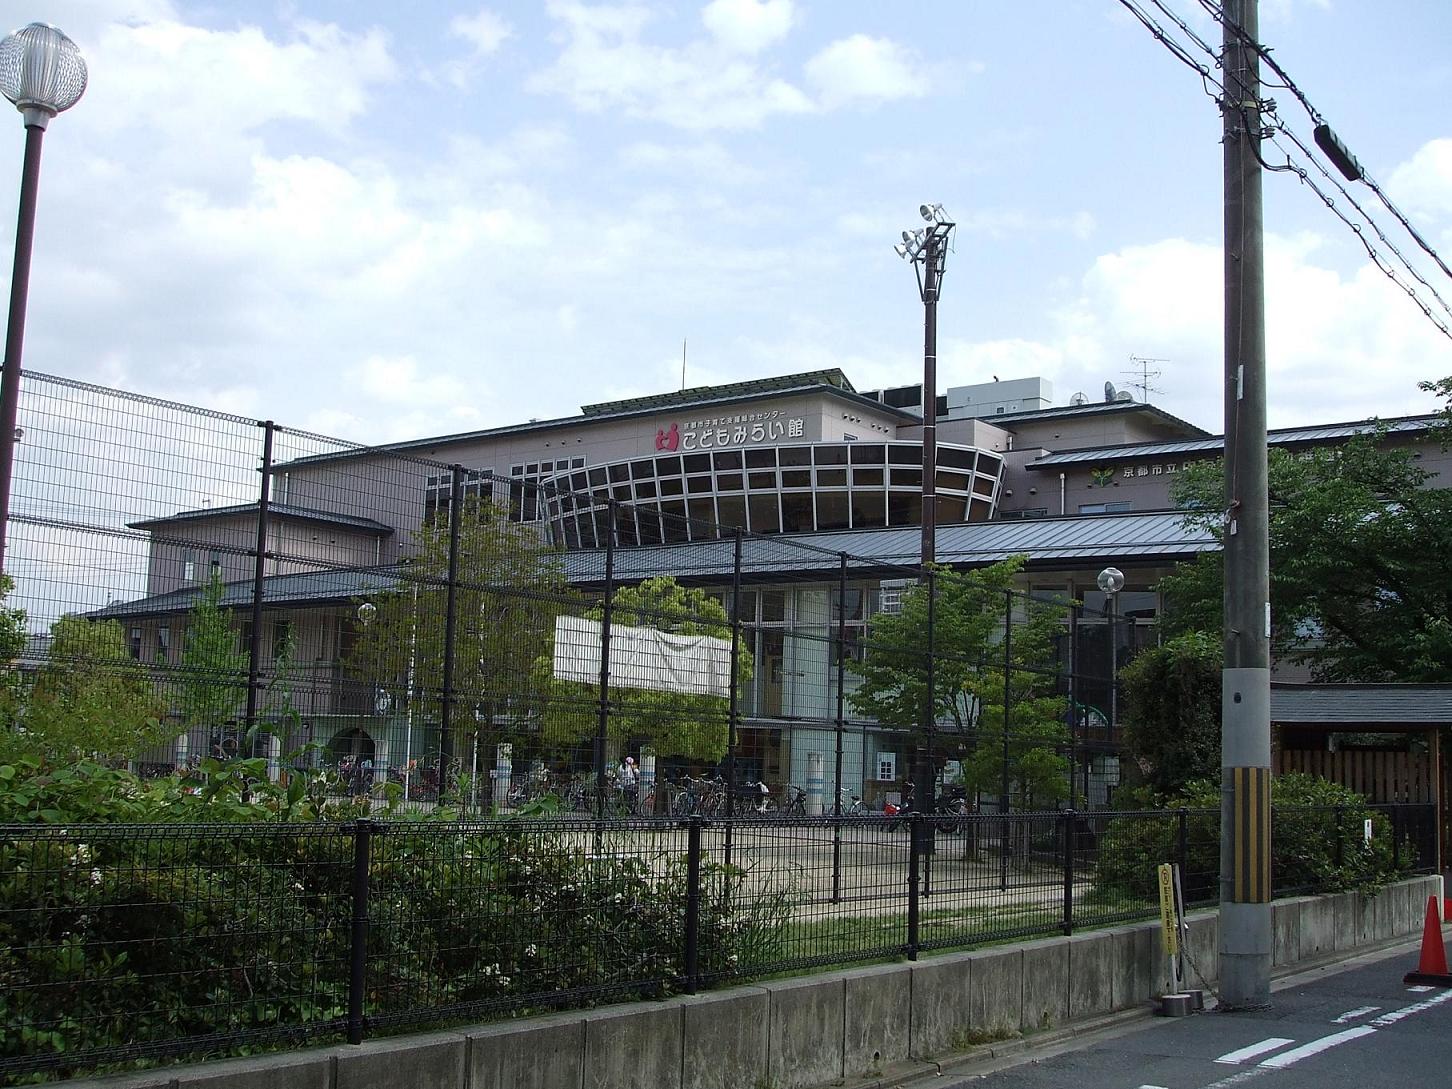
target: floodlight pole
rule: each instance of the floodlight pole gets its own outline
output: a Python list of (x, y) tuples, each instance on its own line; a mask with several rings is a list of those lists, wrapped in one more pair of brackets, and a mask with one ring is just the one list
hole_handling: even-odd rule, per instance
[(1259, 142), (1262, 137), (1258, 54), (1251, 44), (1258, 38), (1257, 0), (1227, 0), (1223, 6), (1223, 68), (1227, 100), (1222, 102), (1224, 162), (1224, 400), (1226, 507), (1224, 541), (1224, 665), (1222, 677), (1222, 799), (1219, 934), (1222, 1008), (1254, 1008), (1269, 1005), (1273, 948), (1270, 785), (1269, 640), (1270, 635), (1263, 226)]

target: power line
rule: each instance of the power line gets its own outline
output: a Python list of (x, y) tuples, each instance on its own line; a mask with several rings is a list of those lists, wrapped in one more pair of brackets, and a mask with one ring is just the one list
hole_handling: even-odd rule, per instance
[[(1452, 318), (1452, 309), (1426, 278), (1406, 258), (1349, 190), (1328, 171), (1317, 156), (1277, 113), (1274, 102), (1256, 95), (1237, 74), (1226, 72), (1216, 51), (1162, 0), (1150, 0), (1154, 7), (1175, 23), (1191, 44), (1182, 43), (1136, 0), (1118, 0), (1178, 61), (1200, 75), (1204, 91), (1224, 109), (1237, 109), (1245, 122), (1243, 129), (1248, 133), (1260, 130), (1262, 137), (1271, 139), (1286, 158), (1284, 166), (1267, 162), (1252, 141), (1252, 152), (1266, 171), (1295, 174), (1356, 236), (1376, 267), (1406, 293), (1440, 332), (1452, 340), (1452, 328), (1434, 314), (1432, 306), (1397, 271), (1392, 260), (1382, 254), (1360, 223), (1355, 222), (1311, 176), (1311, 170), (1302, 164), (1275, 138), (1278, 134), (1288, 137), (1309, 159), (1315, 170), (1329, 180), (1407, 272), (1430, 292), (1443, 312)], [(1205, 9), (1249, 49), (1268, 64), (1318, 125), (1325, 125), (1320, 113), (1264, 46), (1250, 37), (1242, 28), (1227, 21), (1220, 6), (1209, 0), (1198, 0)], [(1358, 163), (1358, 175), (1417, 242), (1451, 278), (1452, 272)], [(1246, 95), (1251, 94), (1258, 111), (1272, 122), (1269, 126), (1251, 126)], [(1225, 78), (1216, 78), (1210, 67), (1196, 59), (1191, 46), (1214, 60)], [(1241, 93), (1232, 94), (1232, 86)]]

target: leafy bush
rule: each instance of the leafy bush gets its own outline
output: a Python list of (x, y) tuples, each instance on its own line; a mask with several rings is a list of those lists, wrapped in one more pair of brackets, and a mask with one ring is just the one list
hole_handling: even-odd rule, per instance
[[(1357, 889), (1371, 892), (1402, 876), (1407, 867), (1394, 861), (1391, 824), (1383, 813), (1373, 811), (1362, 796), (1339, 784), (1304, 774), (1292, 773), (1275, 777), (1272, 782), (1272, 878), (1277, 895)], [(1181, 873), (1187, 902), (1213, 901), (1218, 893), (1220, 814), (1220, 790), (1216, 784), (1201, 779), (1170, 799), (1164, 811), (1124, 815), (1110, 822), (1100, 842), (1095, 881), (1096, 892), (1107, 898), (1157, 899), (1157, 864), (1179, 861), (1179, 808), (1186, 808), (1186, 859)], [(1373, 821), (1373, 838), (1368, 845), (1361, 831), (1366, 818)]]
[[(347, 1006), (354, 826), (331, 818), (363, 815), (329, 798), (300, 773), (287, 785), (267, 783), (262, 761), (207, 761), (194, 779), (145, 780), (89, 761), (54, 769), (33, 760), (0, 767), (0, 824), (31, 825), (0, 836), (0, 1060), (230, 1034), (335, 1032)], [(521, 1010), (544, 1002), (583, 1001), (674, 985), (682, 979), (687, 888), (683, 840), (678, 832), (608, 831), (597, 839), (593, 825), (519, 818), (462, 824), (442, 809), (437, 815), (378, 824), (370, 854), (367, 1013), (385, 1021), (431, 1020), (447, 1011)], [(706, 864), (701, 872), (699, 972), (706, 977), (736, 974), (775, 958), (790, 908), (790, 888), (764, 888), (740, 867)]]

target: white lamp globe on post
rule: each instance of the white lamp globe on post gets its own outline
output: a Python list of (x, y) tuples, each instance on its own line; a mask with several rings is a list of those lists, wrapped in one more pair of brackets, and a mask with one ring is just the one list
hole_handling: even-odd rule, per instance
[(1109, 733), (1111, 741), (1115, 739), (1117, 726), (1117, 632), (1118, 594), (1125, 586), (1125, 578), (1122, 572), (1113, 566), (1101, 571), (1097, 577), (1097, 585), (1106, 598), (1106, 611), (1109, 629), (1110, 667), (1109, 718)]
[(0, 91), (21, 113), (26, 134), (12, 280), (6, 334), (3, 375), (0, 379), (0, 571), (3, 571), (12, 485), (22, 348), (43, 134), (51, 118), (73, 106), (81, 97), (87, 86), (87, 67), (76, 44), (56, 27), (34, 22), (0, 39)]

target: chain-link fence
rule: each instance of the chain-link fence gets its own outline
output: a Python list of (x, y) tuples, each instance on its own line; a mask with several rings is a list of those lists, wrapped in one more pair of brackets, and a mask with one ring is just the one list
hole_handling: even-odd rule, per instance
[[(0, 1081), (36, 1073), (120, 1068), (145, 1058), (231, 1052), (308, 1039), (362, 1038), (400, 1029), (695, 990), (714, 983), (1033, 936), (1063, 934), (1152, 915), (1157, 908), (1157, 864), (1178, 863), (1188, 904), (1214, 903), (1218, 887), (1218, 811), (1179, 811), (1090, 815), (1073, 813), (894, 817), (538, 819), (363, 821), (309, 824), (7, 826), (0, 835)], [(1349, 814), (1286, 806), (1273, 812), (1279, 894), (1324, 891), (1434, 869), (1435, 807), (1405, 805)]]

